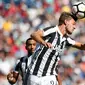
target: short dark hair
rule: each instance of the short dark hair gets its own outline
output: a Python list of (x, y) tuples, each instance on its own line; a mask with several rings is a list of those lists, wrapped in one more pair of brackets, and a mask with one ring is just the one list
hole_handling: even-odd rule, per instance
[(59, 21), (59, 25), (62, 25), (63, 24), (65, 20), (69, 20), (73, 18), (76, 22), (77, 19), (78, 18), (74, 15), (68, 12), (62, 12), (62, 14), (60, 16)]
[(26, 45), (28, 45), (28, 41), (30, 40), (34, 40), (32, 38), (28, 38), (26, 41)]

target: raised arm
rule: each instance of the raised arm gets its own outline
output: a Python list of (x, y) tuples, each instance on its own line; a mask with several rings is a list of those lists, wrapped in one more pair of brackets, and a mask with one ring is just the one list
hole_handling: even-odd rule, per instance
[(31, 37), (39, 43), (45, 46), (50, 48), (51, 47), (52, 47), (51, 43), (47, 42), (44, 41), (43, 36), (43, 32), (45, 31), (41, 30), (38, 30), (34, 32), (31, 34)]
[(83, 44), (79, 42), (75, 42), (75, 45), (72, 46), (74, 47), (81, 50), (85, 50), (85, 44)]

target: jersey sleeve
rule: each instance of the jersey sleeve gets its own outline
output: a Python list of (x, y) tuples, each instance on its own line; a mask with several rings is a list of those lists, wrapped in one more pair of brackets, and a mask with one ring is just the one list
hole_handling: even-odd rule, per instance
[(20, 69), (20, 63), (21, 65), (20, 60), (21, 59), (17, 60), (15, 68), (15, 71), (19, 71)]
[(75, 45), (75, 40), (71, 39), (73, 38), (68, 37), (67, 40), (67, 46), (71, 46)]

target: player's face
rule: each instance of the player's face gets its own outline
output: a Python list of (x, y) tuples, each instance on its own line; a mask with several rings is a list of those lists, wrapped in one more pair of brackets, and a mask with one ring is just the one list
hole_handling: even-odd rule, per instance
[(27, 51), (31, 53), (33, 53), (35, 51), (36, 45), (36, 41), (32, 40), (28, 40), (28, 45), (26, 47)]
[(66, 23), (66, 33), (68, 34), (72, 34), (72, 33), (76, 27), (76, 23), (74, 19), (73, 19), (66, 21), (65, 25)]

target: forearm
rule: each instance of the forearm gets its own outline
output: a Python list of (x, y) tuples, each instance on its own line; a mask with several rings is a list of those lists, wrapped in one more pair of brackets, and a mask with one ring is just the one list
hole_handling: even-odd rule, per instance
[(77, 42), (76, 43), (74, 47), (81, 50), (85, 50), (85, 44), (84, 44)]
[(30, 35), (32, 36), (31, 37), (36, 41), (41, 44), (45, 46), (46, 42), (43, 40), (42, 36), (39, 35), (35, 33)]
[(60, 75), (57, 76), (58, 84), (61, 85), (62, 85), (62, 83)]
[(43, 45), (46, 47), (51, 48), (52, 47), (51, 43), (47, 42), (44, 41), (43, 36), (43, 31), (39, 30), (38, 31), (31, 34), (31, 36), (34, 40)]
[(81, 44), (81, 48), (79, 49), (84, 50), (85, 50), (85, 44)]

